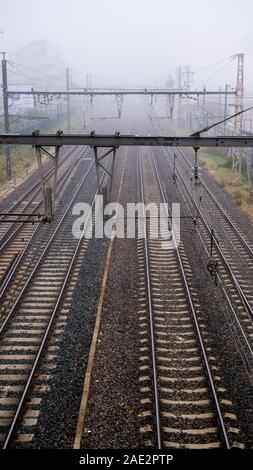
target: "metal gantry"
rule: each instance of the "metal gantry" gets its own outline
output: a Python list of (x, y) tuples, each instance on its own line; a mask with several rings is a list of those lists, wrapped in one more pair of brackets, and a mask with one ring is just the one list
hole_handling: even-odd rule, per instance
[(0, 134), (0, 145), (29, 145), (52, 146), (75, 145), (90, 146), (91, 148), (98, 147), (105, 147), (134, 146), (159, 146), (182, 147), (190, 147), (194, 148), (199, 147), (253, 147), (253, 135), (237, 136), (226, 136), (204, 137), (196, 135), (186, 136), (148, 135), (125, 135), (117, 132), (114, 134), (97, 134), (93, 132), (89, 134), (63, 134), (60, 130), (55, 134), (41, 134), (37, 132), (30, 134)]
[(232, 90), (228, 91), (212, 90), (190, 90), (178, 89), (156, 88), (120, 89), (122, 88), (109, 89), (93, 88), (84, 88), (80, 90), (71, 90), (67, 91), (65, 90), (59, 91), (51, 90), (53, 91), (34, 90), (36, 89), (28, 90), (15, 90), (15, 92), (7, 90), (6, 92), (7, 96), (18, 95), (27, 95), (48, 97), (57, 96), (69, 96), (67, 95), (76, 96), (122, 96), (127, 95), (134, 96), (138, 95), (143, 96), (151, 95), (170, 96), (180, 96), (187, 95), (191, 96), (212, 95), (236, 95), (236, 92)]
[[(63, 134), (62, 130), (54, 134), (40, 134), (38, 130), (30, 134), (0, 134), (0, 145), (31, 145), (35, 147), (37, 157), (44, 204), (44, 215), (42, 220), (49, 223), (53, 218), (56, 182), (60, 148), (65, 145), (78, 146), (89, 146), (93, 150), (97, 176), (98, 189), (100, 189), (101, 180), (99, 174), (99, 168), (110, 177), (110, 184), (108, 197), (110, 197), (111, 192), (116, 151), (120, 146), (151, 146), (174, 147), (192, 147), (195, 151), (195, 183), (198, 179), (198, 169), (197, 152), (200, 147), (240, 147), (253, 148), (253, 136), (239, 136), (201, 137), (200, 134), (203, 130), (188, 137), (170, 136), (154, 135), (156, 136), (144, 135), (122, 135), (118, 132), (112, 135), (96, 134), (94, 131), (89, 134)], [(54, 160), (54, 175), (52, 184), (50, 184), (44, 179), (42, 171), (42, 154), (45, 154)], [(112, 163), (112, 167), (110, 171), (103, 166), (102, 160), (110, 154), (113, 154)], [(106, 149), (103, 153), (97, 153), (100, 148)], [(52, 153), (52, 146), (56, 151)], [(48, 150), (44, 147), (50, 147)]]

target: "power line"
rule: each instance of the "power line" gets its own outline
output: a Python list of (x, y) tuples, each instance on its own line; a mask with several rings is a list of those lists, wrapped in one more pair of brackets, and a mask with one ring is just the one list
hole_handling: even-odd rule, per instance
[(230, 62), (226, 63), (217, 71), (206, 80), (202, 85), (203, 86), (199, 86), (197, 89), (197, 90), (203, 87), (205, 87), (206, 84), (213, 78), (217, 75), (225, 68), (230, 64), (231, 64), (231, 60)]
[(216, 65), (218, 65), (222, 63), (227, 62), (229, 60), (234, 60), (234, 56), (231, 56), (227, 58), (222, 60), (215, 63), (213, 63), (198, 70), (193, 72), (194, 73), (199, 73), (208, 69)]
[(6, 70), (12, 74), (19, 76), (21, 76), (21, 77), (26, 79), (31, 80), (32, 84), (34, 84), (34, 78), (33, 78), (22, 73), (20, 73), (16, 71), (10, 70), (9, 68)]
[[(33, 67), (26, 66), (22, 64), (19, 64), (13, 61), (8, 60), (8, 63), (11, 65), (16, 67), (17, 68), (24, 68), (38, 74), (38, 73), (45, 76), (49, 77), (49, 79), (55, 79), (65, 83), (65, 80), (61, 78), (47, 73), (37, 69), (31, 68)], [(40, 81), (44, 81), (42, 78), (41, 80), (37, 80)]]

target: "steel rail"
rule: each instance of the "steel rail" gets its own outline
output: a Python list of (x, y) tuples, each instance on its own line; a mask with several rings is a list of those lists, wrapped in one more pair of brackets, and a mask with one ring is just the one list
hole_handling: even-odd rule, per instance
[[(250, 316), (252, 321), (253, 317), (253, 309), (238, 281), (223, 252), (215, 238), (213, 238), (214, 244), (217, 251), (222, 261), (225, 266), (230, 277), (241, 300)], [(179, 169), (177, 167), (177, 172), (190, 198), (195, 206), (197, 215), (198, 213), (210, 237), (212, 236), (211, 230), (206, 220), (204, 215), (189, 190)], [(171, 156), (166, 153), (164, 148), (163, 151), (169, 162), (170, 158), (171, 160)]]
[[(77, 159), (70, 163), (62, 175), (58, 178), (57, 184), (61, 183), (61, 181), (66, 179), (67, 175), (71, 172), (72, 169), (79, 160), (87, 152), (87, 146), (81, 152)], [(13, 226), (15, 223), (19, 224), (9, 238), (5, 241), (3, 245), (0, 245), (0, 254), (5, 247), (10, 241), (13, 237), (20, 229), (23, 226), (21, 225), (27, 221), (23, 220), (18, 221), (12, 220)], [(22, 215), (24, 217), (31, 217), (35, 215), (35, 212), (43, 202), (41, 199), (32, 210), (31, 214), (24, 214), (22, 210), (20, 213), (8, 214), (8, 216), (18, 216)], [(40, 186), (36, 192), (24, 207), (23, 210), (30, 205), (35, 197), (39, 194), (41, 189)], [(12, 227), (9, 227), (2, 237), (0, 243), (8, 234)], [(65, 157), (61, 164), (62, 165), (69, 156), (74, 150), (73, 148)], [(50, 177), (53, 170), (53, 168), (50, 173), (45, 176), (46, 180)]]
[[(24, 249), (25, 250), (20, 251), (11, 268), (4, 280), (0, 285), (0, 302), (8, 286), (15, 272), (23, 258), (31, 243), (36, 234), (39, 229), (41, 223), (40, 221), (27, 243)], [(57, 182), (57, 184), (61, 183), (60, 184), (57, 190), (56, 194), (59, 194), (74, 166), (78, 163), (79, 163), (80, 159), (77, 159), (68, 166), (63, 175), (61, 175), (61, 176)], [(11, 236), (11, 237), (15, 235), (15, 231)], [(17, 226), (17, 230), (21, 229)], [(22, 224), (26, 222), (22, 221)], [(81, 154), (83, 155), (84, 151)]]
[[(40, 193), (40, 186), (35, 194), (31, 198), (24, 207), (20, 213), (12, 213), (7, 215), (10, 216), (17, 217), (21, 216), (26, 218), (23, 220), (13, 220), (9, 219), (9, 222), (13, 224), (6, 230), (6, 231), (3, 235), (0, 241), (0, 254), (8, 245), (13, 238), (19, 231), (24, 223), (30, 222), (29, 218), (38, 215), (35, 213), (42, 203), (42, 199), (35, 205), (31, 213), (27, 214), (23, 212), (32, 202), (35, 197)], [(75, 165), (79, 161), (78, 159), (70, 163), (64, 173), (58, 178), (57, 184), (60, 184), (62, 180), (65, 180), (67, 175), (70, 173)], [(3, 244), (1, 243), (8, 235), (11, 230), (15, 224), (19, 224), (18, 225), (10, 236), (5, 240)], [(44, 178), (47, 179), (51, 176), (51, 172)]]
[[(143, 205), (142, 206), (142, 215), (144, 234), (145, 259), (146, 267), (146, 278), (148, 297), (149, 324), (150, 328), (151, 351), (152, 359), (152, 371), (153, 391), (154, 395), (155, 415), (155, 422), (157, 442), (157, 448), (162, 449), (161, 433), (160, 414), (158, 384), (157, 374), (156, 359), (155, 337), (154, 328), (153, 316), (152, 299), (152, 292), (150, 274), (149, 252), (148, 245), (148, 233), (146, 220)], [(143, 174), (142, 165), (142, 159), (140, 154), (140, 150), (138, 147), (139, 176), (140, 174), (140, 186), (141, 200), (143, 204), (145, 203), (144, 188)]]
[[(234, 317), (241, 334), (246, 344), (250, 354), (253, 359), (253, 350), (251, 346), (243, 328), (233, 305), (232, 304), (228, 294), (222, 282), (222, 280), (218, 272), (217, 275), (217, 279), (218, 279), (224, 295), (231, 311)], [(210, 257), (209, 252), (202, 235), (198, 227), (196, 225), (196, 231), (200, 240), (201, 243), (207, 256), (208, 259)], [(180, 186), (179, 185), (179, 190), (186, 205), (188, 209), (189, 213), (191, 212), (190, 207), (186, 199)], [(247, 356), (244, 356), (244, 360), (246, 361), (248, 367), (247, 371), (248, 370), (252, 371), (252, 365), (250, 364)], [(241, 354), (241, 351), (238, 352)], [(230, 323), (228, 326), (230, 327)], [(172, 171), (172, 166), (171, 169)]]
[[(220, 277), (218, 273), (218, 278), (222, 287), (223, 292), (225, 296), (229, 306), (233, 314), (236, 321), (237, 325), (250, 353), (251, 357), (253, 357), (253, 350), (250, 344), (242, 326), (241, 327), (240, 321), (235, 311), (225, 287), (224, 286)], [(173, 173), (173, 169), (172, 156), (166, 152), (166, 151), (163, 147), (163, 153), (165, 157), (168, 161), (172, 174)], [(183, 185), (186, 189), (188, 194), (190, 195), (190, 199), (192, 200), (193, 198), (185, 183), (184, 179), (182, 175), (177, 168), (177, 172)], [(206, 253), (209, 254), (208, 250), (201, 234), (200, 230), (196, 227), (197, 232), (201, 242), (203, 246)], [(187, 202), (179, 185), (179, 189), (188, 207), (189, 207)], [(199, 209), (194, 200), (194, 203), (197, 210)], [(246, 361), (249, 366), (249, 364), (248, 359), (246, 357)], [(187, 161), (186, 158), (185, 161)], [(191, 166), (190, 163), (189, 166)]]
[[(84, 176), (78, 186), (71, 200), (60, 219), (54, 231), (46, 245), (43, 251), (35, 265), (24, 286), (18, 296), (15, 302), (4, 321), (0, 327), (0, 335), (2, 334), (6, 325), (9, 321), (17, 305), (29, 284), (33, 278), (45, 255), (56, 235), (59, 229), (64, 221), (67, 214), (72, 204), (80, 190), (84, 182), (88, 176), (92, 169), (95, 164), (94, 160), (90, 165)], [(25, 249), (22, 253), (22, 255), (19, 259), (19, 264), (23, 257), (25, 253), (28, 247), (31, 243), (34, 237), (35, 233), (38, 229), (39, 225), (38, 225), (32, 236), (27, 244)], [(8, 285), (5, 285), (3, 290), (1, 290), (0, 295), (0, 301), (5, 291)], [(16, 270), (12, 273), (12, 277), (15, 274)], [(8, 284), (9, 284), (10, 280), (9, 278)]]
[[(249, 301), (236, 277), (219, 244), (214, 236), (213, 240), (215, 247), (229, 274), (240, 298), (244, 305), (252, 320), (253, 320), (253, 309)], [(196, 202), (185, 183), (181, 174), (177, 168), (177, 171), (180, 176), (183, 183), (195, 206), (197, 212), (200, 216), (203, 223), (210, 237), (212, 236), (211, 228), (209, 226), (202, 211), (198, 206)]]
[[(241, 300), (244, 305), (250, 316), (251, 320), (253, 320), (253, 309), (250, 304), (240, 285), (235, 276), (220, 247), (215, 238), (214, 239), (214, 244), (230, 276), (238, 294)], [(177, 173), (178, 173), (183, 184), (186, 190), (194, 204), (197, 212), (201, 215), (201, 218), (210, 236), (211, 236), (211, 230), (208, 225), (202, 212), (199, 208), (195, 200), (187, 187), (183, 177), (178, 168), (177, 169)], [(170, 165), (171, 159), (171, 155), (166, 152), (164, 147), (162, 147), (163, 152)], [(158, 126), (158, 127), (160, 131), (160, 126)]]
[[(6, 220), (5, 217), (17, 216), (18, 217), (20, 216), (25, 217), (24, 211), (32, 202), (34, 198), (36, 198), (40, 191), (41, 187), (40, 188), (41, 183), (38, 181), (29, 189), (27, 191), (16, 203), (14, 203), (8, 211), (8, 214), (1, 214), (0, 221), (2, 223), (9, 223), (11, 224), (3, 234), (0, 240), (0, 254), (6, 244), (6, 241), (2, 246), (1, 244), (13, 227), (14, 223), (21, 224), (26, 223), (26, 220), (12, 220), (10, 219)], [(25, 204), (20, 213), (13, 213), (12, 211), (22, 203), (33, 190), (37, 190), (31, 197), (29, 201)], [(74, 150), (74, 148), (67, 151), (60, 165), (61, 166), (71, 154)], [(54, 168), (52, 166), (47, 172), (44, 177), (47, 181), (53, 173)], [(7, 241), (8, 242), (13, 235), (22, 227), (19, 225), (11, 236)], [(36, 209), (35, 209), (28, 215), (33, 216)], [(38, 208), (40, 204), (36, 204), (36, 208)]]
[[(218, 272), (218, 279), (220, 283), (221, 287), (229, 306), (234, 317), (243, 339), (247, 347), (251, 357), (253, 358), (253, 350), (251, 346), (244, 330), (241, 324), (237, 314), (233, 305), (232, 304), (226, 289), (223, 284)], [(209, 253), (202, 235), (198, 227), (196, 225), (196, 230), (200, 240), (203, 246), (205, 252), (209, 257)], [(163, 153), (168, 162), (172, 173), (172, 175), (174, 171), (173, 166), (172, 159), (170, 154), (166, 153), (165, 149), (163, 147)], [(186, 199), (180, 186), (178, 186), (183, 199), (188, 208), (190, 214), (191, 212), (189, 205)], [(248, 357), (244, 354), (244, 360), (246, 360), (248, 370), (252, 371), (252, 366), (249, 362)], [(179, 175), (184, 187), (185, 185), (184, 180), (182, 176), (183, 175)], [(161, 130), (159, 124), (158, 126), (159, 131)], [(185, 161), (189, 161), (186, 158)]]
[[(7, 449), (8, 446), (15, 431), (15, 428), (21, 412), (23, 408), (27, 394), (31, 385), (35, 372), (38, 366), (53, 324), (60, 303), (72, 270), (74, 264), (76, 259), (86, 230), (89, 222), (92, 217), (92, 210), (94, 206), (96, 197), (99, 191), (99, 187), (97, 187), (91, 206), (87, 215), (81, 235), (77, 243), (75, 250), (73, 254), (65, 277), (62, 285), (60, 291), (57, 296), (56, 302), (45, 332), (43, 336), (41, 344), (37, 353), (23, 392), (16, 411), (14, 416), (6, 438), (4, 442), (3, 449)], [(63, 216), (64, 218), (80, 190), (84, 182), (91, 170), (94, 165), (94, 162), (92, 162), (83, 179), (75, 193), (70, 203)], [(62, 218), (57, 227), (57, 231), (61, 224)], [(112, 157), (109, 157), (109, 163), (110, 161)], [(104, 178), (103, 174), (102, 181)], [(38, 263), (41, 261), (39, 259)], [(0, 329), (0, 334), (2, 332)]]
[[(243, 245), (250, 255), (253, 257), (253, 251), (245, 239), (242, 235), (238, 230), (230, 218), (226, 213), (220, 204), (217, 199), (208, 187), (204, 180), (202, 180), (204, 179), (199, 177), (201, 184), (205, 189), (210, 197), (216, 205), (226, 220), (234, 231), (234, 232), (240, 240)], [(178, 150), (188, 167), (191, 168), (191, 164), (190, 163), (184, 155), (182, 150), (179, 147)]]
[[(8, 273), (3, 282), (0, 286), (0, 302), (10, 282), (18, 267), (25, 255), (32, 241), (40, 227), (40, 224), (38, 224), (29, 240), (24, 249), (19, 253), (12, 266), (11, 265), (11, 269)], [(57, 194), (59, 193), (64, 185), (66, 180), (68, 176), (68, 171), (65, 171), (63, 179), (61, 182), (60, 186), (57, 190)], [(69, 157), (69, 156), (74, 150), (74, 148), (68, 150), (66, 155), (65, 156), (64, 160)], [(85, 147), (85, 149), (81, 151), (81, 156), (82, 156), (88, 151), (88, 147)]]
[[(4, 278), (0, 285), (0, 300), (1, 300), (13, 276), (24, 256), (41, 225), (42, 221), (39, 221), (37, 226), (28, 241), (24, 249), (19, 252), (16, 258)], [(60, 192), (73, 168), (78, 164), (79, 160), (75, 160), (77, 161), (72, 162), (58, 181), (60, 183), (56, 193), (57, 194)], [(10, 242), (13, 236), (15, 236), (16, 232), (20, 230), (20, 227), (18, 227), (9, 238), (6, 242)], [(20, 225), (27, 223), (32, 221), (25, 220), (20, 222)]]
[[(23, 200), (25, 200), (32, 191), (36, 189), (37, 186), (40, 186), (40, 181), (36, 181), (38, 182), (34, 183), (32, 187), (31, 187), (21, 196), (19, 200), (14, 203), (9, 207), (8, 212), (11, 212), (21, 204)], [(75, 149), (68, 149), (68, 150), (64, 156), (64, 158), (62, 162), (63, 163), (73, 151)], [(52, 172), (53, 168), (50, 168), (46, 174), (45, 177), (49, 177), (47, 176)], [(2, 222), (2, 220), (5, 216), (5, 214), (1, 214), (0, 218), (0, 222)], [(3, 237), (0, 240), (1, 243)]]
[(218, 397), (216, 391), (215, 385), (212, 376), (212, 374), (207, 355), (198, 322), (197, 316), (192, 299), (187, 279), (185, 272), (183, 263), (179, 249), (176, 242), (176, 238), (173, 230), (171, 218), (167, 207), (167, 203), (158, 169), (157, 165), (155, 161), (153, 153), (153, 149), (151, 149), (151, 155), (154, 168), (158, 184), (162, 198), (163, 202), (165, 205), (168, 218), (170, 222), (172, 237), (174, 244), (184, 286), (193, 320), (198, 339), (206, 370), (209, 384), (215, 405), (215, 409), (218, 420), (218, 425), (221, 433), (221, 437), (226, 449), (229, 449), (230, 447), (229, 441), (224, 421), (219, 403)]

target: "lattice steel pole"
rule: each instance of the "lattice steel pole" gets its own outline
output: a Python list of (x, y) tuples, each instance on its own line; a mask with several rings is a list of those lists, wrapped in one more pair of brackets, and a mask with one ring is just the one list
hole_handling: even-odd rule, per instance
[[(235, 113), (238, 113), (243, 110), (244, 83), (244, 54), (240, 53), (236, 55), (238, 59), (237, 70), (237, 82), (236, 87), (235, 108)], [(240, 182), (241, 177), (242, 157), (242, 153), (240, 149), (234, 149), (232, 156), (232, 183), (236, 183)], [(239, 114), (239, 115), (235, 117), (235, 125), (234, 127), (235, 135), (241, 135), (243, 131), (243, 114)]]
[[(9, 133), (9, 118), (8, 99), (8, 95), (7, 91), (8, 91), (7, 69), (7, 61), (5, 58), (5, 52), (2, 52), (3, 59), (2, 60), (2, 82), (3, 98), (4, 120), (4, 125), (5, 133)], [(6, 148), (6, 168), (7, 180), (10, 181), (12, 177), (11, 151), (9, 145), (7, 145)]]
[[(68, 132), (69, 134), (71, 129), (70, 114), (70, 96), (71, 95), (67, 94), (67, 126)], [(70, 89), (70, 79), (69, 68), (67, 68), (66, 71), (66, 89), (68, 93)]]
[[(178, 127), (181, 128), (181, 97), (179, 94), (178, 99)], [(178, 89), (181, 90), (182, 86), (182, 68), (180, 65), (178, 68)]]

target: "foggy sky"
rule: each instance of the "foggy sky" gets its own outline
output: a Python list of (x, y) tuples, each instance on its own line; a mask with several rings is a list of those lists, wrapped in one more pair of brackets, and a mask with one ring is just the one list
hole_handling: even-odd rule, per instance
[[(0, 30), (5, 32), (5, 47), (9, 58), (14, 58), (14, 51), (28, 42), (39, 39), (46, 39), (60, 47), (64, 61), (78, 73), (74, 74), (83, 82), (86, 73), (92, 74), (101, 85), (122, 85), (133, 86), (137, 85), (164, 84), (169, 73), (173, 73), (178, 65), (191, 65), (195, 71), (239, 52), (245, 52), (245, 82), (247, 89), (253, 90), (253, 57), (252, 53), (253, 35), (252, 28), (253, 0), (84, 0), (0, 0)], [(235, 84), (236, 62), (229, 65), (215, 77), (206, 83), (208, 89), (226, 83)], [(204, 72), (195, 74), (194, 87), (200, 86), (223, 65), (221, 64)], [(0, 36), (0, 50), (3, 47)]]

